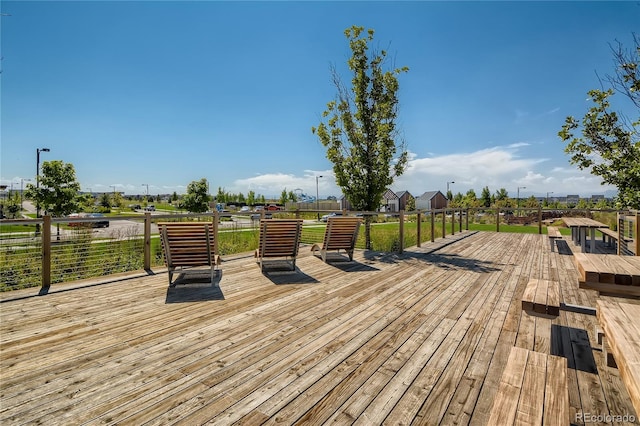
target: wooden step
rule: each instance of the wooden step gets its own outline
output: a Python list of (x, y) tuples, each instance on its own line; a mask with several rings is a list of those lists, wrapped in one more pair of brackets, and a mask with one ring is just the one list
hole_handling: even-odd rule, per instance
[(522, 310), (529, 312), (558, 316), (560, 309), (560, 291), (559, 282), (540, 279), (531, 279), (525, 288), (522, 298)]

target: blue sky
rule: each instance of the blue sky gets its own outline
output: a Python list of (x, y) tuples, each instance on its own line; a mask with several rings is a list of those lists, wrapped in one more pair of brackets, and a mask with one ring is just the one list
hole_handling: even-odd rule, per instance
[[(317, 2), (119, 1), (23, 2), (2, 1), (2, 39), (0, 179), (5, 184), (35, 177), (36, 148), (49, 147), (51, 152), (41, 154), (41, 162), (53, 159), (73, 163), (83, 190), (112, 191), (112, 185), (128, 194), (144, 194), (148, 183), (150, 194), (182, 193), (191, 181), (207, 177), (214, 193), (219, 186), (232, 193), (253, 191), (266, 196), (279, 195), (283, 188), (315, 194), (317, 174), (320, 196), (340, 195), (325, 150), (311, 130), (336, 92), (328, 69), (333, 63), (346, 81), (350, 79), (345, 63), (350, 54), (344, 30), (354, 24), (375, 29), (375, 47), (387, 49), (395, 66), (408, 66), (411, 71), (400, 76), (400, 109), (398, 121), (412, 159), (406, 173), (391, 187), (418, 195), (430, 190), (446, 190), (447, 181), (454, 193), (488, 186), (492, 193), (503, 187), (514, 197), (519, 186), (521, 195), (601, 194), (614, 188), (600, 186), (600, 180), (572, 166), (557, 133), (568, 115), (582, 117), (590, 106), (586, 91), (600, 86), (596, 72), (602, 76), (614, 70), (610, 44), (618, 40), (630, 47), (631, 33), (640, 31), (640, 7), (637, 2)], [(618, 95), (616, 107), (633, 118), (637, 113)]]

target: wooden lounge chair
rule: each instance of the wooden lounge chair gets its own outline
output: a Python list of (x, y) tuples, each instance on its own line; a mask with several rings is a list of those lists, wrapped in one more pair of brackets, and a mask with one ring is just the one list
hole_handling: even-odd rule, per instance
[(158, 224), (161, 238), (165, 261), (168, 268), (170, 286), (175, 286), (173, 279), (173, 274), (177, 268), (183, 269), (188, 268), (205, 266), (209, 266), (211, 270), (211, 282), (213, 283), (216, 266), (220, 265), (220, 259), (216, 252), (214, 224), (209, 222), (164, 222)]
[(332, 250), (345, 250), (352, 262), (353, 258), (354, 249), (361, 223), (361, 219), (356, 217), (330, 217), (328, 221), (324, 236), (322, 247), (318, 244), (314, 244), (311, 249), (312, 253), (319, 251), (323, 261), (327, 263), (327, 251)]
[(260, 222), (259, 247), (255, 252), (255, 256), (262, 270), (264, 270), (264, 260), (268, 258), (279, 258), (283, 257), (291, 263), (292, 270), (295, 270), (295, 263), (298, 252), (299, 245), (302, 227), (302, 219), (262, 219)]

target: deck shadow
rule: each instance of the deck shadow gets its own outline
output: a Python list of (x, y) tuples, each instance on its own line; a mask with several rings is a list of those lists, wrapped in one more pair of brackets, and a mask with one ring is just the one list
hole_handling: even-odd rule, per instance
[(401, 254), (389, 254), (369, 257), (372, 260), (384, 263), (399, 263), (405, 261), (416, 261), (431, 264), (444, 269), (461, 270), (465, 270), (483, 273), (490, 272), (496, 272), (501, 270), (499, 263), (464, 257), (456, 254), (434, 253), (423, 253), (406, 251)]
[[(359, 262), (356, 260), (349, 260), (348, 256), (346, 256), (339, 254), (335, 254), (327, 257), (327, 262), (323, 262), (327, 265), (335, 268), (340, 270), (344, 272), (366, 272), (379, 271), (379, 268), (363, 263)], [(315, 256), (318, 260), (322, 262), (322, 258), (318, 256)]]
[(283, 266), (265, 265), (265, 269), (261, 273), (276, 285), (297, 284), (316, 284), (320, 282), (317, 279), (303, 272), (296, 266), (296, 269), (292, 271), (289, 266)]
[(587, 330), (553, 324), (551, 325), (551, 343), (550, 354), (567, 358), (568, 368), (595, 374), (598, 373), (597, 367)]
[(567, 241), (558, 239), (556, 243), (557, 252), (561, 255), (568, 255), (572, 256), (574, 254), (573, 253)]
[(225, 300), (224, 295), (220, 287), (220, 283), (222, 276), (222, 271), (218, 270), (215, 275), (212, 283), (209, 272), (190, 272), (186, 274), (181, 273), (174, 281), (175, 286), (169, 286), (166, 295), (165, 303), (179, 303), (218, 300)]

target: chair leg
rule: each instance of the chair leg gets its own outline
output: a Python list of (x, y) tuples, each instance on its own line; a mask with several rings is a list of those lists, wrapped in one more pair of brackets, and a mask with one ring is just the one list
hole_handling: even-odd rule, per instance
[(170, 287), (175, 287), (176, 285), (173, 281), (173, 270), (171, 269), (168, 270), (169, 278), (169, 283)]

